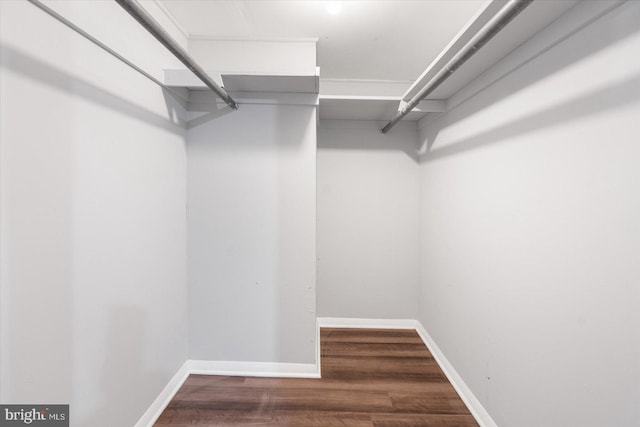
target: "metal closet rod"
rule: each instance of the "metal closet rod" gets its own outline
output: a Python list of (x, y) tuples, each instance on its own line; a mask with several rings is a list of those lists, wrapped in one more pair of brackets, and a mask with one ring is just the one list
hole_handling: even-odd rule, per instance
[(446, 80), (481, 48), (488, 42), (522, 11), (534, 1), (532, 0), (511, 0), (462, 48), (456, 54), (391, 120), (387, 125), (382, 128), (382, 133), (386, 133), (390, 130), (405, 116), (409, 113), (424, 99)]
[(161, 87), (170, 91), (175, 95), (182, 99), (182, 96), (180, 96), (169, 88), (165, 86), (163, 82), (160, 81), (109, 47), (73, 23), (44, 4), (37, 0), (27, 0), (32, 4), (85, 38), (124, 63)]
[(237, 110), (238, 106), (235, 100), (221, 87), (212, 79), (208, 76), (204, 69), (196, 63), (196, 62), (160, 25), (136, 0), (114, 0), (121, 6), (178, 59), (226, 103), (232, 109)]
[[(88, 40), (116, 58), (161, 87), (170, 92), (179, 98), (185, 100), (184, 97), (165, 85), (165, 84), (115, 51), (91, 35), (75, 24), (42, 3), (38, 0), (27, 0), (32, 4), (52, 17)], [(225, 90), (221, 88), (213, 81), (210, 82), (221, 91), (222, 94), (215, 92), (231, 107), (237, 110), (237, 104), (228, 94)], [(207, 81), (203, 80), (208, 86)]]

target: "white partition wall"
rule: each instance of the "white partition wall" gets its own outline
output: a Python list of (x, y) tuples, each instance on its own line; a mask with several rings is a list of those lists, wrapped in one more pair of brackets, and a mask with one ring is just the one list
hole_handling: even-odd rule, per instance
[(197, 360), (316, 364), (315, 317), (315, 211), (316, 113), (315, 96), (311, 105), (260, 105), (242, 104), (239, 110), (192, 127), (188, 133), (188, 169), (189, 345), (190, 358)]

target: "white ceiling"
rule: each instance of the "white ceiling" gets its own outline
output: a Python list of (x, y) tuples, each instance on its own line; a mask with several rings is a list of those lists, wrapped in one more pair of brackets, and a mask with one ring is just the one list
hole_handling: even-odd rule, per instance
[[(429, 78), (429, 72), (420, 76), (432, 62), (436, 72), (448, 56), (456, 53), (454, 48), (435, 63), (436, 58), (454, 39), (463, 44), (476, 33), (478, 25), (483, 26), (507, 0), (411, 0), (351, 0), (335, 1), (273, 0), (157, 0), (190, 37), (199, 38), (265, 40), (318, 38), (318, 64), (320, 68), (320, 119), (387, 120), (397, 113), (403, 93), (409, 99)], [(579, 0), (555, 0), (534, 2), (428, 97), (433, 100), (447, 99), (574, 6)], [(414, 110), (405, 120), (418, 120), (429, 112)], [(341, 9), (336, 15), (329, 12), (331, 5), (339, 5)], [(228, 77), (224, 84), (231, 90), (234, 82)], [(289, 92), (293, 83), (288, 79), (283, 85)], [(247, 76), (237, 76), (245, 89)], [(253, 85), (253, 90), (263, 91), (265, 87)], [(405, 92), (415, 80), (415, 87)]]
[[(318, 61), (323, 79), (357, 79), (414, 81), (440, 52), (485, 3), (481, 0), (445, 0), (433, 1), (419, 0), (335, 1), (207, 0), (158, 0), (190, 36), (205, 36), (219, 38), (263, 39), (286, 38), (318, 38)], [(330, 13), (332, 7), (341, 9), (337, 14)]]

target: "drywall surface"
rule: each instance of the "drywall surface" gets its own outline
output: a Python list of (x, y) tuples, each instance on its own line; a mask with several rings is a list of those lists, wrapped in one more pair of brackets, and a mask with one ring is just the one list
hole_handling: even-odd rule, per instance
[(315, 364), (316, 272), (315, 266), (316, 180), (316, 105), (254, 105), (243, 103), (239, 110), (218, 116), (209, 114), (188, 130), (188, 234), (189, 344), (190, 358), (199, 360), (295, 363)]
[(384, 123), (368, 121), (328, 121), (320, 121), (318, 136), (318, 314), (323, 317), (412, 319), (416, 317), (419, 274), (419, 168), (416, 151), (417, 128), (415, 122), (404, 122), (386, 136), (379, 131)]
[[(186, 155), (184, 126), (173, 121), (181, 107), (160, 88), (25, 1), (1, 1), (0, 6), (1, 252), (1, 402), (6, 403), (70, 403), (71, 426), (133, 426), (187, 358), (186, 228)], [(160, 76), (163, 67), (178, 67), (160, 45), (113, 2), (59, 2), (47, 3), (118, 50), (126, 51), (131, 59), (155, 67), (152, 71)]]
[(421, 141), (430, 146), (421, 163), (421, 276), (419, 320), (499, 426), (639, 426), (640, 376), (640, 196), (640, 56), (640, 2), (628, 2), (446, 113), (421, 123)]

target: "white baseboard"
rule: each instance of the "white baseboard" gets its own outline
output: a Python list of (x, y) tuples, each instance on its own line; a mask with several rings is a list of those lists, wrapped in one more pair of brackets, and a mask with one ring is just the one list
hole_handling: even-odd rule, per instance
[(497, 427), (497, 425), (454, 368), (419, 321), (415, 321), (415, 327), (417, 332), (452, 385), (473, 416), (481, 427)]
[(178, 391), (185, 381), (190, 373), (189, 370), (189, 361), (186, 361), (172, 378), (135, 425), (135, 427), (152, 427)]
[(318, 328), (322, 327), (341, 328), (365, 328), (388, 329), (411, 329), (416, 331), (446, 376), (469, 410), (481, 427), (497, 427), (497, 425), (457, 372), (450, 363), (419, 321), (412, 319), (373, 319), (351, 318), (317, 318)]
[(316, 335), (315, 340), (316, 338), (316, 345), (315, 358), (317, 366), (319, 378), (323, 377), (322, 376), (321, 351), (320, 334), (320, 330), (321, 326), (320, 323), (320, 319), (316, 317), (316, 326), (315, 331)]
[(321, 378), (319, 331), (321, 327), (344, 328), (407, 329), (415, 330), (429, 350), (440, 367), (469, 410), (481, 427), (497, 427), (497, 425), (454, 368), (419, 321), (411, 319), (371, 319), (349, 318), (317, 318), (317, 335), (316, 364), (284, 363), (193, 360), (187, 360), (162, 391), (136, 424), (135, 427), (151, 427), (156, 421), (187, 378), (189, 374), (212, 375), (268, 377), (307, 378)]
[(243, 376), (264, 377), (310, 378), (320, 378), (320, 371), (319, 364), (285, 363), (255, 362), (233, 361), (218, 361), (196, 360), (189, 360), (189, 371), (191, 374), (208, 375)]
[(318, 364), (282, 363), (222, 361), (187, 360), (169, 382), (152, 403), (135, 425), (135, 427), (152, 427), (186, 380), (190, 374), (202, 375), (244, 376), (261, 377), (313, 378), (320, 378), (319, 349), (318, 343)]
[(416, 320), (412, 319), (378, 319), (356, 318), (344, 318), (322, 317), (317, 319), (318, 327), (343, 328), (358, 328), (381, 329), (416, 329)]

